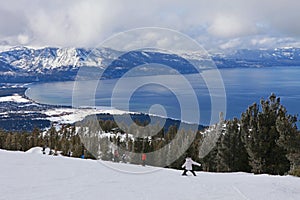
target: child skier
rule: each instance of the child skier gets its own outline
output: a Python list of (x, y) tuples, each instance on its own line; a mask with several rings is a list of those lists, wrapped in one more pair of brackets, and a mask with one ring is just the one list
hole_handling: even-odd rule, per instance
[(187, 176), (187, 172), (189, 171), (195, 176), (196, 176), (195, 172), (193, 170), (192, 165), (195, 165), (200, 166), (202, 165), (194, 161), (189, 157), (187, 157), (185, 162), (182, 166), (182, 168), (185, 168), (183, 174), (181, 175), (186, 176)]

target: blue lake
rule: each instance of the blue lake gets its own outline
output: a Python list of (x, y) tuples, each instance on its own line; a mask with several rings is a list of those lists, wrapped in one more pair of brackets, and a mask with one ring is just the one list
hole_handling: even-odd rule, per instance
[[(234, 117), (240, 117), (241, 113), (245, 111), (249, 105), (255, 102), (259, 103), (261, 98), (268, 98), (272, 92), (280, 97), (282, 103), (287, 109), (290, 114), (300, 114), (300, 67), (273, 67), (271, 68), (245, 68), (219, 69), (224, 86), (226, 97), (224, 97), (226, 109), (224, 111), (222, 106), (218, 107), (219, 102), (212, 103), (211, 99), (217, 99), (223, 102), (222, 94), (217, 92), (222, 90), (214, 85), (207, 85), (201, 74), (195, 74), (185, 75), (183, 80), (181, 75), (165, 75), (142, 77), (130, 77), (118, 79), (94, 81), (39, 83), (30, 85), (30, 88), (26, 91), (26, 95), (37, 102), (58, 105), (89, 106), (112, 106), (119, 109), (140, 112), (151, 113), (192, 122), (198, 122), (195, 112), (199, 110), (200, 116), (200, 123), (206, 125), (217, 122), (216, 118), (211, 120), (212, 109), (217, 113), (221, 111), (226, 112), (226, 119), (230, 119)], [(197, 106), (193, 99), (196, 94)], [(191, 85), (189, 87), (184, 83), (184, 80)], [(212, 87), (216, 89), (213, 93), (210, 89)], [(209, 70), (202, 72), (209, 74)], [(216, 77), (211, 76), (212, 80)]]

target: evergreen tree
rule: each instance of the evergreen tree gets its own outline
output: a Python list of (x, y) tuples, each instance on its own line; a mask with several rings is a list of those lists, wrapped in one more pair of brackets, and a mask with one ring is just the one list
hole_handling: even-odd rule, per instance
[(13, 150), (12, 145), (12, 134), (10, 133), (8, 133), (5, 139), (4, 148), (8, 150)]
[(31, 132), (33, 142), (32, 143), (34, 147), (37, 146), (41, 146), (40, 137), (40, 129), (36, 127), (35, 127), (32, 132), (32, 134)]
[(221, 161), (220, 148), (221, 148), (220, 143), (221, 142), (220, 138), (221, 136), (224, 132), (225, 131), (224, 126), (225, 122), (223, 117), (223, 113), (220, 113), (220, 122), (215, 125), (211, 126), (206, 130), (204, 131), (203, 135), (203, 139), (200, 144), (199, 149), (199, 158), (203, 158), (203, 169), (207, 171), (222, 171), (223, 166), (222, 165)]
[(279, 139), (277, 140), (277, 144), (281, 147), (282, 147), (287, 151), (287, 155), (286, 155), (291, 164), (290, 169), (291, 173), (292, 172), (297, 169), (300, 169), (300, 133), (297, 129), (296, 122), (297, 122), (297, 118), (296, 116), (288, 115), (285, 108), (281, 106), (278, 113), (278, 117), (276, 121), (276, 128), (280, 135)]
[(0, 128), (0, 149), (4, 149), (5, 147), (5, 143), (7, 135), (4, 130), (1, 130)]
[(242, 142), (240, 129), (239, 125), (239, 121), (236, 117), (232, 121), (228, 121), (226, 124), (226, 131), (221, 135), (220, 140), (219, 149), (218, 147), (219, 153), (219, 159), (221, 159), (220, 163), (221, 165), (221, 171), (235, 172), (236, 171), (246, 171), (244, 172), (250, 171), (248, 156), (243, 142)]
[(286, 151), (275, 142), (279, 139), (279, 133), (276, 128), (276, 120), (278, 116), (280, 104), (280, 99), (273, 94), (269, 98), (269, 100), (261, 100), (261, 106), (262, 110), (259, 112), (258, 104), (254, 104), (248, 108), (246, 112), (242, 114), (241, 123), (241, 129), (246, 148), (250, 158), (250, 164), (254, 173), (282, 174), (286, 173), (289, 167), (289, 161), (285, 158)]

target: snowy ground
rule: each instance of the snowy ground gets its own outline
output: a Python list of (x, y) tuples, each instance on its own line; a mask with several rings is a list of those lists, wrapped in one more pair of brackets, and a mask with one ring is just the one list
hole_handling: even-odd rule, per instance
[[(124, 114), (129, 112), (124, 111), (113, 108), (107, 107), (99, 107), (95, 108), (50, 108), (44, 109), (46, 108), (41, 108), (40, 110), (36, 109), (30, 112), (34, 113), (38, 113), (47, 115), (46, 119), (52, 122), (54, 122), (60, 124), (70, 124), (83, 120), (86, 116), (99, 114), (106, 113), (114, 115), (119, 115)], [(8, 102), (21, 103), (19, 106), (19, 110), (13, 112), (22, 115), (21, 114), (25, 112), (22, 108), (33, 105), (39, 106), (39, 104), (18, 94), (13, 94), (15, 95), (12, 95), (0, 97), (0, 102)], [(0, 114), (4, 115), (8, 113), (0, 113)], [(26, 111), (28, 112), (28, 108)]]
[(45, 114), (51, 117), (46, 118), (52, 122), (56, 122), (64, 124), (73, 123), (83, 120), (86, 116), (91, 115), (102, 114), (109, 113), (107, 114), (118, 115), (124, 114), (127, 112), (116, 109), (107, 107), (103, 107), (101, 108), (61, 108), (51, 109), (44, 112), (44, 114)]
[[(181, 171), (123, 164), (68, 158), (60, 156), (54, 157), (55, 156), (42, 155), (38, 148), (26, 153), (18, 152), (11, 152), (0, 150), (0, 200), (54, 200), (83, 200), (93, 200), (97, 199), (106, 200), (122, 199), (126, 200), (159, 199), (185, 200), (212, 199), (240, 200), (247, 199), (270, 199), (287, 200), (292, 199), (296, 200), (300, 199), (300, 178), (285, 176), (254, 175), (245, 173), (216, 173), (198, 172), (196, 177), (191, 176), (185, 177), (180, 176)], [(135, 174), (122, 172), (118, 170), (136, 172)]]
[(23, 103), (27, 103), (31, 101), (23, 97), (18, 94), (15, 94), (15, 95), (0, 97), (0, 102), (12, 102)]

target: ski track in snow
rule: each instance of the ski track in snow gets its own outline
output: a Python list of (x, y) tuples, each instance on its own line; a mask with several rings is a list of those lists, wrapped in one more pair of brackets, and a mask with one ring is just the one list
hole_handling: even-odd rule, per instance
[[(97, 199), (106, 200), (123, 199), (127, 200), (155, 199), (192, 200), (205, 199), (242, 200), (273, 199), (284, 200), (300, 199), (300, 178), (285, 176), (255, 175), (246, 173), (219, 173), (197, 172), (197, 177), (190, 176), (184, 177), (181, 176), (182, 171), (167, 169), (161, 169), (147, 166), (145, 167), (127, 164), (69, 158), (60, 156), (55, 157), (41, 154), (38, 150), (33, 150), (26, 153), (20, 152), (12, 152), (0, 150), (0, 200), (16, 200), (20, 199), (25, 200), (61, 200), (75, 200), (79, 199), (92, 200)], [(136, 174), (121, 172), (117, 170), (113, 170), (110, 168), (141, 172)], [(153, 173), (141, 173), (146, 170)]]

